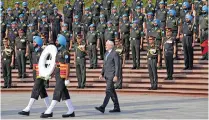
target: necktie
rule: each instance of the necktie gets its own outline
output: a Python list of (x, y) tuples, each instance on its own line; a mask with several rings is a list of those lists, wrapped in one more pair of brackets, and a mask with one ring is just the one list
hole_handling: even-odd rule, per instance
[(106, 55), (105, 59), (106, 61), (110, 53), (109, 51)]

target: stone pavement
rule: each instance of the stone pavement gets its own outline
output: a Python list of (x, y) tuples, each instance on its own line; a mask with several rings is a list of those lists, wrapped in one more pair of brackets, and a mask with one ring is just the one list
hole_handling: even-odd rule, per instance
[[(193, 97), (173, 96), (151, 95), (138, 95), (130, 94), (132, 95), (124, 94), (118, 94), (120, 106), (121, 106), (121, 113), (109, 113), (108, 111), (113, 108), (112, 100), (110, 100), (109, 104), (106, 109), (105, 113), (103, 114), (95, 110), (94, 107), (102, 104), (105, 93), (72, 93), (71, 95), (72, 101), (76, 110), (75, 111), (76, 117), (72, 119), (102, 119), (100, 118), (109, 119), (208, 119), (208, 98)], [(27, 105), (30, 97), (30, 92), (22, 93), (1, 93), (1, 119), (40, 119), (40, 114), (47, 109), (46, 108), (43, 100), (39, 99), (39, 100), (35, 102), (31, 110), (30, 116), (21, 116), (17, 114), (20, 111)], [(54, 114), (53, 119), (64, 119), (60, 116), (68, 110), (64, 102), (59, 102), (56, 106), (54, 110)], [(49, 93), (51, 99), (52, 97), (52, 93)]]

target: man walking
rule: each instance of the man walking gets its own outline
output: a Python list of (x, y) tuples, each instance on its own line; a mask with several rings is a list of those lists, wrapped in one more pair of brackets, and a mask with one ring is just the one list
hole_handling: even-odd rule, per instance
[(100, 80), (104, 78), (106, 81), (107, 86), (106, 87), (106, 95), (103, 104), (99, 107), (95, 107), (95, 109), (103, 113), (105, 112), (105, 107), (106, 107), (108, 103), (110, 98), (111, 98), (114, 104), (114, 109), (109, 111), (110, 112), (120, 112), (120, 109), (118, 100), (116, 92), (114, 87), (114, 83), (118, 78), (119, 59), (119, 57), (115, 50), (113, 50), (114, 46), (114, 45), (113, 41), (109, 41), (109, 39), (106, 43), (106, 51), (107, 51), (105, 55), (104, 62), (104, 63), (101, 74), (99, 78)]

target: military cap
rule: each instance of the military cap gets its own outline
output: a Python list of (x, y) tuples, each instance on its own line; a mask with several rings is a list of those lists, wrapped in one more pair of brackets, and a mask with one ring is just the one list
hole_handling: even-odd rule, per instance
[(69, 25), (65, 23), (61, 26), (66, 27)]
[(43, 2), (39, 2), (39, 5), (43, 5)]
[(160, 1), (159, 4), (165, 4), (164, 1)]
[(126, 0), (122, 0), (122, 2), (126, 2)]
[(15, 2), (15, 4), (20, 4), (20, 2)]
[(58, 8), (56, 7), (54, 7), (53, 10), (58, 10)]
[(100, 18), (104, 18), (104, 15), (102, 14), (101, 13)]
[(35, 25), (32, 23), (27, 25), (29, 26), (27, 27), (31, 27)]
[(148, 37), (149, 40), (153, 40), (157, 37), (151, 35), (151, 36)]
[(77, 15), (75, 15), (74, 18), (77, 19), (80, 17)]
[(107, 24), (112, 24), (112, 21), (108, 21)]
[(21, 28), (17, 31), (19, 32), (23, 32), (25, 31)]
[(19, 17), (20, 18), (24, 17), (24, 14), (20, 14)]
[(83, 37), (81, 36), (83, 35), (79, 34), (75, 37), (79, 39)]
[(127, 14), (123, 14), (122, 18), (123, 17), (127, 17), (128, 15)]
[(112, 9), (117, 9), (117, 7), (115, 6), (113, 6)]
[(7, 12), (13, 10), (9, 7), (7, 10)]
[(88, 7), (84, 9), (86, 10), (84, 11), (89, 11), (91, 9)]
[(31, 8), (30, 11), (35, 11), (35, 8)]
[(46, 18), (45, 14), (44, 16), (43, 14), (41, 18), (43, 19)]
[(136, 6), (136, 9), (140, 9), (141, 7), (140, 6)]
[(14, 21), (10, 24), (18, 24), (16, 23), (18, 22)]

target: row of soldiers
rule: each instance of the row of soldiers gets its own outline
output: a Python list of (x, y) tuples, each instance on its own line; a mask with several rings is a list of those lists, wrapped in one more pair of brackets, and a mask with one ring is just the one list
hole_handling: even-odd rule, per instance
[[(124, 57), (124, 61), (129, 59), (130, 50), (132, 51), (133, 65), (132, 69), (140, 69), (140, 51), (145, 49), (143, 41), (144, 37), (149, 44), (148, 38), (152, 36), (155, 38), (155, 45), (159, 51), (157, 64), (158, 68), (162, 68), (162, 53), (164, 45), (163, 46), (164, 37), (166, 37), (165, 28), (172, 28), (172, 36), (175, 40), (175, 47), (177, 47), (180, 38), (182, 38), (185, 58), (185, 69), (192, 69), (193, 65), (193, 50), (191, 46), (194, 40), (198, 37), (202, 43), (207, 38), (208, 28), (207, 26), (208, 22), (208, 11), (207, 2), (206, 0), (191, 2), (183, 1), (183, 5), (174, 0), (172, 2), (169, 6), (166, 1), (158, 1), (154, 6), (152, 0), (148, 0), (148, 5), (144, 8), (143, 2), (140, 0), (134, 0), (131, 8), (126, 4), (126, 0), (122, 0), (122, 4), (120, 8), (115, 7), (112, 0), (102, 0), (101, 4), (94, 0), (90, 7), (84, 8), (85, 3), (81, 0), (76, 0), (73, 5), (70, 4), (70, 0), (66, 0), (66, 4), (63, 8), (63, 15), (59, 13), (56, 5), (49, 0), (46, 5), (42, 2), (39, 3), (39, 8), (36, 12), (35, 8), (27, 9), (27, 2), (22, 2), (23, 8), (20, 7), (20, 3), (16, 1), (14, 9), (8, 8), (6, 11), (3, 7), (3, 2), (1, 2), (1, 14), (2, 38), (7, 37), (11, 46), (15, 50), (15, 54), (14, 58), (17, 58), (19, 77), (25, 78), (25, 63), (26, 59), (25, 56), (28, 56), (30, 61), (30, 66), (32, 69), (32, 53), (34, 50), (32, 37), (36, 35), (44, 36), (44, 46), (50, 43), (54, 44), (59, 33), (65, 36), (67, 40), (67, 44), (66, 48), (69, 50), (73, 48), (77, 45), (79, 50), (83, 51), (89, 55), (90, 63), (90, 69), (97, 69), (97, 50), (100, 49), (100, 59), (104, 60), (105, 48), (105, 41), (110, 40), (114, 42), (120, 41), (123, 49), (118, 51), (123, 51)], [(85, 55), (75, 52), (75, 61), (78, 76), (82, 76), (79, 81), (84, 81), (81, 83), (85, 83), (85, 72), (81, 66), (85, 66), (85, 60), (81, 60)], [(78, 39), (82, 33), (83, 42), (81, 39), (83, 45), (78, 45)], [(173, 51), (175, 59), (178, 59), (178, 50), (177, 48)], [(190, 37), (196, 35), (192, 41)], [(201, 59), (208, 59), (206, 55)], [(83, 88), (85, 84), (77, 86)], [(87, 49), (88, 50), (82, 49), (84, 45)], [(14, 61), (14, 67), (15, 65), (15, 59)]]

